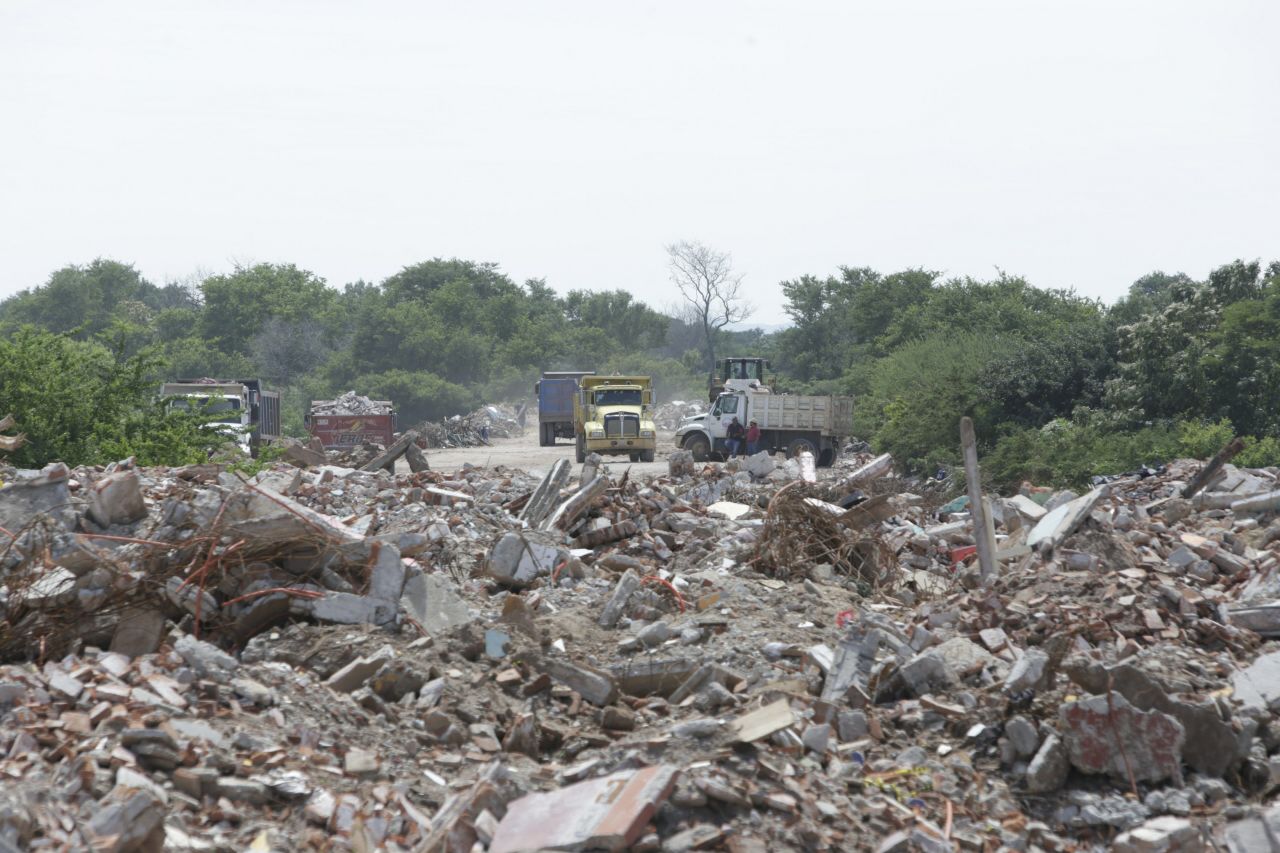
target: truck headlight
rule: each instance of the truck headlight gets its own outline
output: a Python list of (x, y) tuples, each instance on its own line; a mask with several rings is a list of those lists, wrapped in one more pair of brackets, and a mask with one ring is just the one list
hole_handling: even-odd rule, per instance
[(600, 439), (605, 437), (605, 434), (603, 430), (591, 430), (588, 435), (589, 438), (596, 439)]
[(640, 430), (639, 435), (643, 438), (650, 438), (654, 437), (654, 430)]

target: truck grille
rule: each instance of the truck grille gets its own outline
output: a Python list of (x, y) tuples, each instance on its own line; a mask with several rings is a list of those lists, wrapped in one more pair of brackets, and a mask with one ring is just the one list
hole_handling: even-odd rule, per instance
[(622, 437), (639, 437), (639, 418), (635, 415), (618, 414), (620, 415), (607, 415), (604, 420), (606, 436), (611, 438)]

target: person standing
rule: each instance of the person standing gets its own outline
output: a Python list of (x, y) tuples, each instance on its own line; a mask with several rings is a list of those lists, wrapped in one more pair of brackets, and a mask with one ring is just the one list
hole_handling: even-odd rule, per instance
[(730, 457), (739, 455), (740, 453), (745, 431), (737, 416), (734, 416), (727, 429), (726, 436), (727, 440), (726, 443)]
[(746, 432), (745, 437), (747, 449), (747, 456), (755, 455), (759, 450), (759, 443), (761, 435), (760, 429), (756, 420), (752, 419)]

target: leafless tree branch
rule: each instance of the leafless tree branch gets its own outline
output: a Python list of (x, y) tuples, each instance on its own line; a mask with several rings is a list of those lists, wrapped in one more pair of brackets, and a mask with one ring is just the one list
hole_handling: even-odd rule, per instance
[(709, 366), (714, 369), (716, 336), (725, 326), (744, 320), (752, 314), (752, 308), (741, 295), (742, 274), (733, 272), (731, 255), (718, 252), (699, 242), (680, 241), (665, 247), (669, 257), (670, 277), (689, 306), (693, 321), (703, 329)]

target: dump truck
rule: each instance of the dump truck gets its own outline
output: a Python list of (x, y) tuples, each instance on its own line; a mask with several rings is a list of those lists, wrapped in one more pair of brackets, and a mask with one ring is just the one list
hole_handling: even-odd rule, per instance
[(853, 398), (843, 396), (775, 394), (754, 379), (729, 379), (708, 412), (685, 419), (675, 434), (677, 445), (692, 452), (696, 461), (727, 455), (726, 433), (735, 416), (746, 429), (754, 418), (762, 432), (756, 450), (764, 450), (772, 454), (782, 450), (789, 459), (807, 451), (812, 453), (818, 465), (828, 467), (835, 463), (844, 437), (852, 434)]
[(761, 385), (765, 385), (765, 370), (771, 366), (767, 359), (757, 357), (731, 357), (719, 359), (715, 363), (716, 367), (709, 375), (708, 386), (709, 402), (714, 403), (718, 397), (725, 389), (725, 382), (735, 379), (754, 380)]
[(654, 460), (656, 452), (656, 432), (652, 417), (653, 396), (651, 378), (647, 376), (583, 376), (574, 404), (575, 448), (577, 462), (582, 463), (591, 452), (606, 455), (626, 455), (634, 462)]
[(396, 413), (392, 401), (368, 399), (351, 391), (335, 399), (312, 401), (305, 420), (308, 433), (321, 442), (325, 449), (343, 449), (366, 444), (390, 445), (395, 441)]
[(580, 382), (583, 377), (594, 375), (594, 371), (544, 371), (539, 381), (535, 385), (535, 396), (538, 402), (539, 436), (539, 446), (553, 446), (559, 437), (573, 439), (575, 435), (574, 418), (575, 401), (580, 389)]
[(180, 379), (162, 384), (160, 393), (162, 397), (171, 398), (170, 406), (194, 410), (202, 410), (219, 416), (213, 424), (239, 445), (243, 451), (256, 457), (260, 447), (280, 438), (280, 393), (265, 390), (260, 379), (242, 379), (226, 380), (207, 378), (193, 379)]

